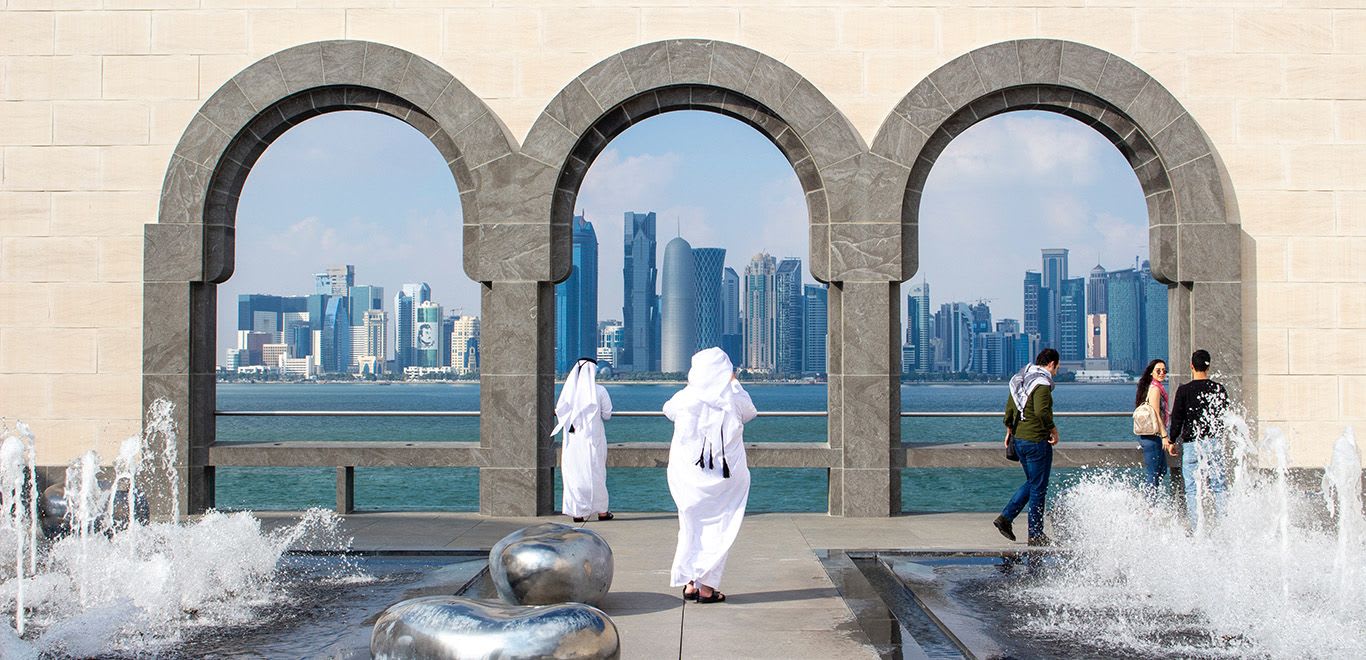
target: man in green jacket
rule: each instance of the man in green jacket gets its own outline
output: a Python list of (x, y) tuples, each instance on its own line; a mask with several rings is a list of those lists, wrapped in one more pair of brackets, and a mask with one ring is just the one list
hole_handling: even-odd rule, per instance
[(1053, 447), (1060, 439), (1053, 421), (1052, 381), (1058, 370), (1060, 355), (1054, 348), (1045, 348), (1039, 353), (1034, 362), (1012, 377), (1003, 417), (1007, 446), (1013, 446), (1025, 473), (1026, 479), (993, 523), (1001, 534), (1012, 541), (1016, 539), (1012, 526), (1013, 519), (1029, 504), (1028, 525), (1028, 544), (1032, 546), (1049, 545), (1049, 538), (1044, 534), (1043, 515), (1053, 455)]

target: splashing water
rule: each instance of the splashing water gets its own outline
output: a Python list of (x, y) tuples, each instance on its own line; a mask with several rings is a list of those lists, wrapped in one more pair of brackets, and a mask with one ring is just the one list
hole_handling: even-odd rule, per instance
[[(99, 479), (99, 457), (92, 451), (81, 456), (68, 468), (65, 493), (70, 534), (51, 542), (40, 559), (32, 542), (39, 527), (32, 437), (9, 436), (0, 445), (0, 497), (4, 497), (5, 517), (0, 524), (0, 556), (16, 558), (0, 564), (0, 608), (13, 615), (14, 628), (0, 624), (0, 657), (144, 655), (172, 646), (198, 631), (255, 623), (258, 611), (288, 601), (281, 562), (290, 548), (345, 549), (350, 541), (341, 536), (339, 516), (321, 509), (309, 510), (297, 524), (274, 531), (263, 531), (260, 521), (248, 512), (229, 514), (210, 511), (194, 522), (138, 522), (139, 492), (165, 493), (175, 506), (174, 448), (177, 439), (169, 402), (158, 401), (151, 407), (147, 432), (124, 441), (114, 462), (114, 479), (106, 484)], [(338, 577), (356, 579), (354, 565), (343, 564)], [(29, 497), (21, 497), (26, 483)]]
[(1329, 521), (1319, 500), (1291, 490), (1288, 480), (1288, 439), (1276, 430), (1268, 431), (1261, 443), (1254, 442), (1243, 424), (1228, 426), (1236, 462), (1223, 514), (1213, 515), (1191, 533), (1181, 505), (1154, 508), (1139, 485), (1117, 472), (1097, 472), (1060, 494), (1055, 511), (1057, 537), (1069, 550), (1057, 568), (1013, 593), (1011, 598), (1044, 611), (1024, 624), (1025, 631), (1048, 640), (1085, 640), (1105, 646), (1120, 656), (1276, 657), (1362, 657), (1366, 648), (1366, 577), (1359, 569), (1366, 561), (1361, 492), (1362, 462), (1350, 430), (1338, 441), (1323, 481), (1323, 497), (1329, 506)]

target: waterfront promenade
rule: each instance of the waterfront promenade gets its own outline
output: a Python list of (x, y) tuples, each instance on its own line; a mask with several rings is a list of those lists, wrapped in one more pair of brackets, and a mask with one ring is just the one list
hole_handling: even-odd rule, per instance
[[(823, 514), (758, 514), (748, 516), (729, 559), (722, 589), (728, 596), (726, 604), (685, 604), (668, 578), (677, 529), (676, 516), (666, 513), (619, 513), (616, 520), (583, 524), (604, 537), (614, 549), (615, 570), (612, 589), (603, 607), (618, 626), (625, 658), (876, 658), (889, 650), (887, 638), (878, 634), (897, 627), (862, 585), (833, 582), (819, 559), (822, 550), (923, 549), (956, 550), (1004, 550), (1024, 545), (1007, 543), (989, 524), (994, 513), (917, 514), (883, 519), (836, 518)], [(486, 550), (504, 536), (522, 527), (543, 522), (569, 522), (562, 515), (531, 518), (495, 518), (463, 513), (364, 513), (345, 516), (343, 528), (357, 550)], [(288, 523), (297, 517), (287, 513), (258, 513), (268, 528)], [(916, 657), (918, 649), (904, 645), (901, 657)]]

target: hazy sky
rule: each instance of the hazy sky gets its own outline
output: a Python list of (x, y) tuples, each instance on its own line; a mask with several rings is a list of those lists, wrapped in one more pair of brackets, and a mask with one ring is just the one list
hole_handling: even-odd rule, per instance
[[(383, 285), (391, 314), (393, 295), (404, 282), (427, 281), (437, 302), (478, 314), (478, 289), (461, 268), (461, 213), (456, 185), (438, 152), (420, 133), (398, 120), (368, 112), (339, 112), (312, 119), (282, 135), (258, 161), (244, 187), (237, 217), (237, 262), (234, 276), (219, 288), (219, 362), (235, 340), (237, 293), (311, 294), (313, 274), (332, 264), (354, 263), (357, 283)], [(1072, 276), (1084, 275), (1098, 260), (1108, 268), (1130, 266), (1135, 255), (1147, 256), (1146, 210), (1137, 180), (1119, 152), (1094, 130), (1066, 117), (1044, 112), (1016, 112), (978, 123), (950, 144), (931, 172), (921, 210), (920, 275), (930, 280), (933, 303), (990, 299), (994, 318), (1021, 317), (1023, 270), (1038, 269), (1040, 247), (1070, 247)], [(726, 247), (728, 265), (741, 272), (754, 252), (808, 259), (805, 203), (795, 174), (776, 147), (747, 125), (713, 113), (672, 112), (638, 124), (614, 140), (589, 169), (577, 203), (597, 229), (600, 252), (599, 318), (620, 318), (623, 212), (657, 212), (660, 251), (678, 231), (696, 247)]]

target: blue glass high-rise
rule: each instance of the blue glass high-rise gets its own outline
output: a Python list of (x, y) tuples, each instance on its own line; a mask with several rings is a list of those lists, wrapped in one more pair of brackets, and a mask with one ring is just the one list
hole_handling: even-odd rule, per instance
[(657, 290), (656, 245), (656, 216), (654, 212), (645, 213), (625, 212), (624, 219), (623, 307), (623, 328), (626, 340), (621, 350), (619, 371), (658, 371), (660, 351), (660, 314)]
[(598, 309), (598, 242), (594, 227), (583, 215), (575, 215), (572, 221), (572, 268), (569, 277), (555, 286), (556, 326), (556, 369), (558, 373), (566, 373), (579, 358), (596, 356)]
[(804, 304), (801, 260), (796, 258), (785, 258), (779, 264), (775, 275), (774, 284), (776, 304), (776, 331), (775, 372), (784, 375), (796, 375), (801, 373), (804, 360), (804, 323), (803, 318)]
[(807, 374), (820, 375), (827, 374), (828, 313), (828, 290), (826, 285), (809, 285), (804, 285), (804, 318), (805, 324), (804, 351), (802, 371)]
[(695, 274), (697, 286), (697, 341), (694, 351), (712, 347), (723, 347), (723, 275), (726, 250), (722, 248), (693, 248), (692, 252), (695, 262)]

